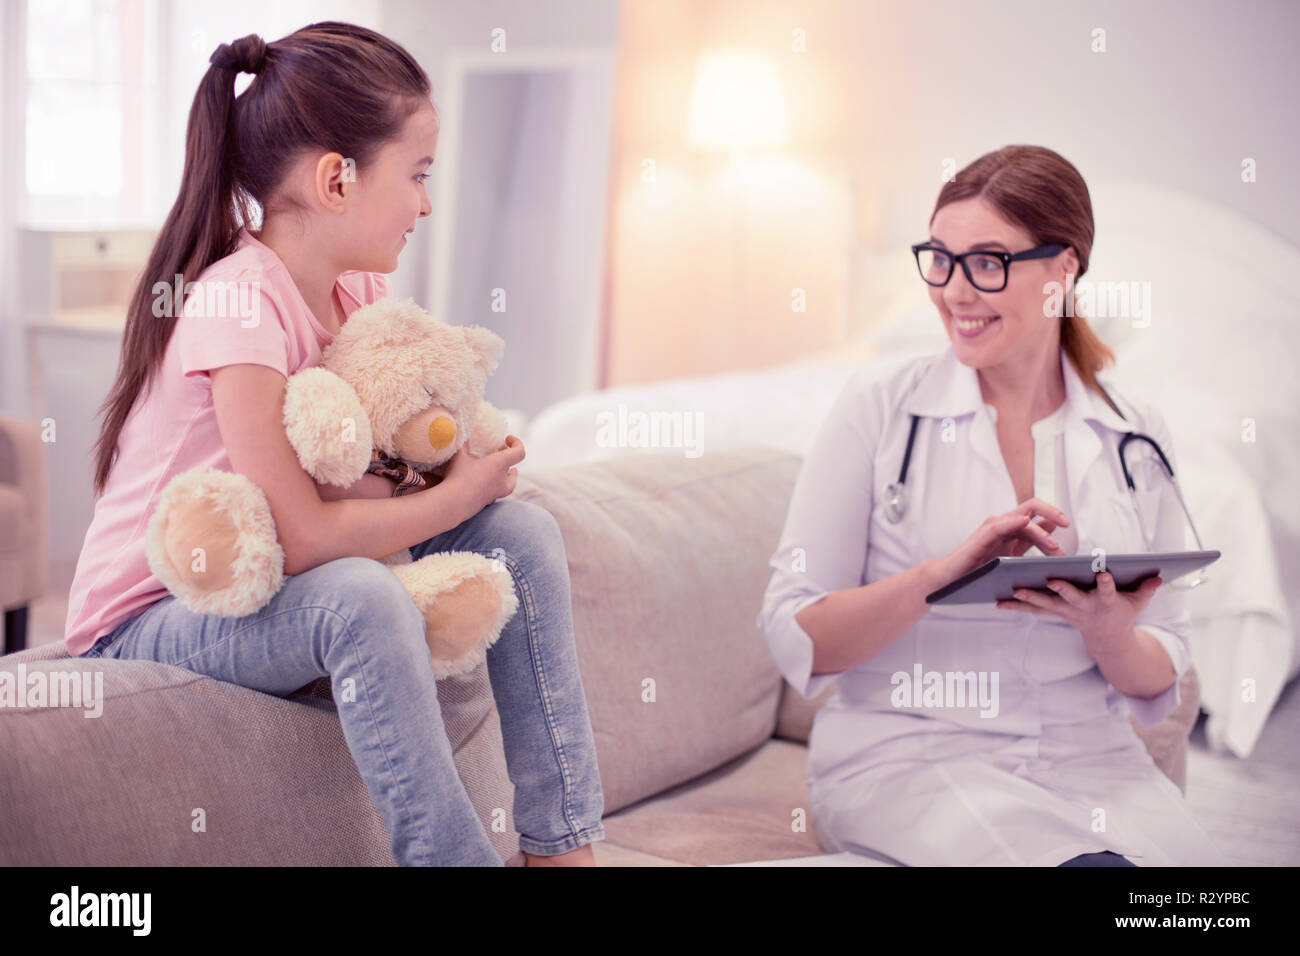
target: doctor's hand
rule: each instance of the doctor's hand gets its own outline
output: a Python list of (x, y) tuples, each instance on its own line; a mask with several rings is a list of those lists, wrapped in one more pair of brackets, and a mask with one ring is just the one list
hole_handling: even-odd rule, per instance
[[(1003, 556), (1020, 556), (1032, 546), (1037, 546), (1045, 555), (1054, 556), (1061, 554), (1060, 544), (1050, 535), (1058, 526), (1069, 526), (1069, 520), (1059, 509), (1035, 497), (1031, 497), (1022, 502), (1012, 511), (987, 518), (966, 541), (939, 562), (947, 584), (996, 557)], [(1035, 515), (1042, 518), (1041, 523), (1034, 521)]]
[(1080, 631), (1089, 650), (1094, 655), (1109, 650), (1132, 634), (1135, 619), (1147, 606), (1163, 582), (1158, 576), (1148, 577), (1133, 591), (1117, 590), (1112, 573), (1103, 571), (1096, 575), (1096, 587), (1090, 591), (1085, 591), (1064, 580), (1050, 578), (1047, 583), (1049, 591), (1034, 589), (1016, 589), (1013, 599), (998, 601), (996, 607), (1061, 617)]

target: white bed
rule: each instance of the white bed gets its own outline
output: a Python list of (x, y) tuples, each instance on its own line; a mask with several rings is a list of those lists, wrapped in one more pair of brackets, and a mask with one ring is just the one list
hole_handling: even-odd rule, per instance
[[(1233, 211), (1163, 186), (1118, 181), (1091, 185), (1098, 237), (1087, 279), (1150, 283), (1150, 325), (1134, 328), (1132, 320), (1094, 319), (1094, 328), (1117, 349), (1118, 363), (1105, 374), (1123, 393), (1156, 401), (1170, 426), (1177, 474), (1205, 546), (1224, 551), (1205, 584), (1189, 593), (1194, 623), (1190, 638), (1212, 750), (1249, 756), (1283, 687), (1300, 669), (1300, 648), (1293, 622), (1300, 614), (1300, 442), (1300, 377), (1293, 367), (1300, 350), (1300, 250)], [(945, 347), (945, 334), (905, 251), (887, 256), (859, 255), (860, 275), (874, 277), (858, 308), (866, 332), (832, 353), (769, 369), (590, 392), (551, 405), (522, 428), (531, 471), (622, 455), (663, 452), (663, 448), (603, 447), (597, 440), (597, 416), (616, 412), (622, 403), (629, 412), (698, 414), (702, 450), (746, 443), (774, 445), (802, 454), (848, 376), (865, 364), (884, 366)]]

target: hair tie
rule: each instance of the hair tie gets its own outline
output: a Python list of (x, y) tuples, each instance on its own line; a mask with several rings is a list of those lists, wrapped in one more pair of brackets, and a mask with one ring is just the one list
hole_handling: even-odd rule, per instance
[(229, 44), (220, 44), (210, 57), (210, 63), (220, 68), (230, 70), (255, 74), (259, 73), (265, 63), (267, 48), (266, 44), (258, 34), (250, 34)]

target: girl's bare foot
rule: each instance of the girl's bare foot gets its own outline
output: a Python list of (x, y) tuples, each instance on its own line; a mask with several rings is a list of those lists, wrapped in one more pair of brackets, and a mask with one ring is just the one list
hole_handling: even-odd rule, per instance
[(586, 844), (575, 850), (560, 854), (547, 856), (532, 855), (524, 850), (525, 866), (539, 867), (544, 866), (597, 866), (591, 844)]

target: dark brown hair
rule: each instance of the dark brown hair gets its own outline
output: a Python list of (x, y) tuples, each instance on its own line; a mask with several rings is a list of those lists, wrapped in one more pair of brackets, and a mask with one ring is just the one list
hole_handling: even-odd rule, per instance
[[(154, 315), (155, 285), (171, 285), (179, 273), (188, 284), (210, 265), (233, 252), (240, 228), (254, 225), (253, 203), (266, 213), (295, 207), (292, 198), (276, 194), (291, 166), (308, 151), (334, 151), (353, 160), (358, 173), (372, 163), (382, 146), (399, 138), (410, 115), (431, 102), (432, 86), (426, 73), (404, 48), (371, 29), (333, 21), (312, 24), (269, 44), (253, 33), (216, 49), (195, 96), (187, 123), (185, 158), (179, 194), (160, 231), (129, 304), (115, 385), (99, 412), (105, 417), (94, 451), (94, 494), (101, 495), (117, 454), (118, 437), (137, 397), (153, 384), (181, 310), (176, 302), (164, 317)], [(237, 98), (233, 85), (240, 71), (257, 74)]]
[[(1061, 243), (1073, 247), (1079, 262), (1078, 280), (1086, 272), (1094, 236), (1094, 224), (1089, 193), (1081, 174), (1071, 163), (1049, 148), (1025, 145), (1010, 145), (976, 158), (941, 188), (931, 219), (950, 202), (980, 197), (994, 207), (1003, 218), (1027, 231), (1035, 244)], [(1073, 311), (1062, 320), (1061, 345), (1083, 381), (1099, 392), (1096, 374), (1116, 359), (1113, 350), (1092, 330), (1086, 318)]]

